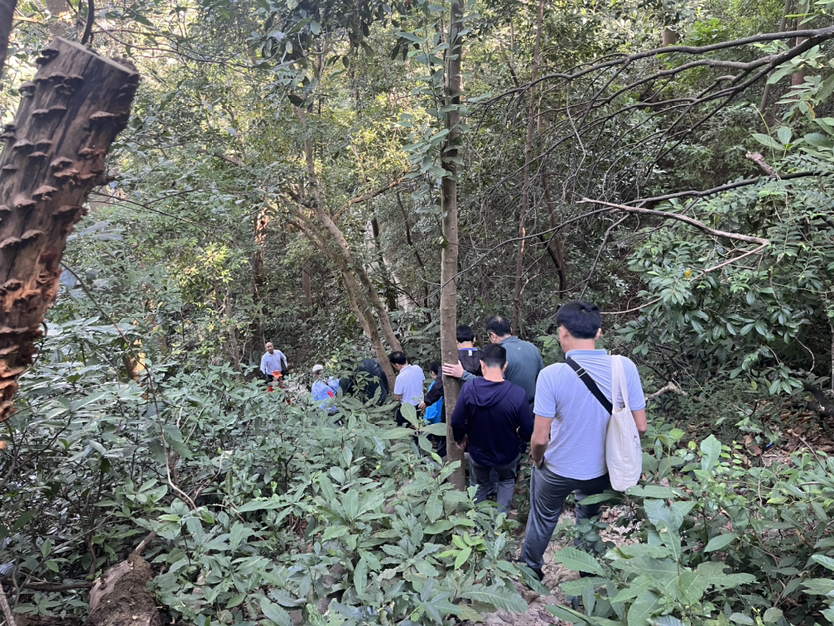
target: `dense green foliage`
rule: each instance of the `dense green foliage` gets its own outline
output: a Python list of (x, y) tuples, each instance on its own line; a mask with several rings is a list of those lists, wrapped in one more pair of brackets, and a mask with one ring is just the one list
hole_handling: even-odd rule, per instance
[[(424, 370), (439, 355), (440, 184), (443, 176), (448, 3), (233, 0), (177, 4), (160, 1), (96, 7), (94, 44), (104, 53), (133, 59), (144, 76), (131, 121), (110, 158), (113, 183), (92, 194), (88, 216), (69, 242), (59, 300), (50, 312), (38, 362), (22, 380), (17, 413), (0, 430), (0, 579), (18, 613), (73, 617), (87, 613), (88, 584), (155, 532), (144, 554), (154, 568), (153, 587), (162, 607), (181, 624), (212, 624), (453, 624), (496, 609), (525, 610), (516, 581), (544, 590), (512, 561), (522, 532), (526, 485), (516, 495), (517, 516), (505, 517), (446, 482), (452, 470), (431, 453), (426, 434), (393, 427), (393, 404), (371, 408), (341, 397), (338, 423), (307, 400), (308, 366), (321, 361), (337, 376), (375, 352), (362, 327), (370, 318), (390, 350), (383, 321)], [(476, 0), (465, 5), (461, 142), (458, 153), (460, 250), (459, 317), (483, 339), (483, 323), (492, 313), (511, 315), (518, 294), (519, 334), (538, 342), (548, 364), (562, 358), (551, 319), (561, 302), (584, 297), (607, 312), (602, 345), (637, 361), (647, 393), (675, 385), (650, 401), (644, 484), (620, 498), (624, 544), (606, 544), (604, 522), (560, 527), (559, 540), (582, 536), (596, 555), (564, 547), (556, 560), (591, 576), (561, 585), (566, 594), (582, 597), (583, 608), (552, 607), (561, 618), (589, 624), (834, 624), (831, 461), (812, 439), (831, 417), (834, 242), (834, 123), (830, 39), (770, 67), (796, 43), (793, 38), (721, 44), (798, 23), (777, 0), (563, 2), (538, 4), (503, 0)], [(54, 32), (77, 40), (87, 6), (20, 1), (0, 97), (0, 117), (9, 122), (18, 103), (16, 88), (33, 73), (30, 62)], [(264, 340), (272, 340), (290, 357), (292, 406), (253, 379)], [(682, 45), (717, 49), (637, 55), (660, 45), (663, 28), (674, 29)], [(803, 27), (819, 29), (832, 23), (825, 2), (810, 6)], [(767, 465), (760, 450), (791, 440), (804, 444)], [(750, 78), (744, 71), (763, 73), (743, 89), (719, 95)]]

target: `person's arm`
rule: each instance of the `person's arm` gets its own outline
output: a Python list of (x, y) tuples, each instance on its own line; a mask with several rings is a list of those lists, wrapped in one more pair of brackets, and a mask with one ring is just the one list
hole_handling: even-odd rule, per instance
[(647, 430), (647, 417), (645, 409), (631, 411), (634, 419), (637, 429), (641, 438), (643, 437)]
[(452, 428), (454, 440), (458, 446), (462, 445), (466, 436), (466, 414), (465, 403), (459, 399), (455, 406), (452, 416)]
[(519, 406), (519, 414), (520, 422), (518, 430), (518, 437), (525, 443), (530, 442), (534, 427), (534, 422), (533, 413), (528, 402), (526, 400), (526, 396), (521, 398), (521, 402)]
[(443, 374), (452, 377), (461, 379), (465, 382), (477, 378), (474, 374), (464, 369), (460, 361), (455, 364), (449, 363), (444, 363), (442, 368)]
[(267, 371), (266, 366), (266, 354), (264, 354), (261, 359), (260, 368), (261, 371), (264, 376), (267, 376), (271, 373)]
[(550, 436), (551, 425), (554, 418), (547, 418), (536, 414), (531, 441), (531, 456), (536, 467), (541, 467), (547, 447), (548, 447)]

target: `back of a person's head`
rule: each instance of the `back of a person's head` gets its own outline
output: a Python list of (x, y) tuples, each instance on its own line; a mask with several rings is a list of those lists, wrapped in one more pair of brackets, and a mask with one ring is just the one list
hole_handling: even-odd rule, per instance
[(470, 326), (462, 325), (457, 327), (456, 334), (456, 338), (458, 343), (470, 342), (474, 341), (475, 335), (473, 330)]
[(407, 357), (405, 352), (401, 351), (394, 351), (389, 355), (389, 359), (392, 364), (403, 365), (407, 364)]
[(490, 344), (480, 351), (480, 359), (486, 367), (498, 367), (503, 368), (506, 362), (506, 349), (499, 344)]
[(431, 363), (430, 367), (430, 371), (435, 374), (435, 375), (440, 376), (441, 368), (441, 364), (439, 361), (435, 361)]
[(564, 327), (575, 339), (595, 339), (601, 326), (601, 316), (600, 309), (594, 304), (584, 301), (574, 301), (562, 305), (557, 312), (556, 319), (557, 326)]
[(507, 318), (500, 316), (492, 316), (487, 322), (486, 327), (487, 333), (494, 333), (496, 336), (501, 337), (511, 335), (511, 323)]

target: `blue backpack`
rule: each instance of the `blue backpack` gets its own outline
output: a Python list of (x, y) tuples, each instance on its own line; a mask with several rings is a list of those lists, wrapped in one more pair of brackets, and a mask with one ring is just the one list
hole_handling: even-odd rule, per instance
[[(440, 423), (443, 417), (443, 396), (438, 401), (426, 408), (424, 416), (425, 422), (429, 424)], [(437, 383), (437, 381), (433, 381), (432, 385), (429, 388), (430, 391)]]

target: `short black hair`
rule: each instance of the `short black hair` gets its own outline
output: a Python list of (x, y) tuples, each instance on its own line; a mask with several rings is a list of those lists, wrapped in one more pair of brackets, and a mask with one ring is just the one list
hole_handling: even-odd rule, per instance
[(456, 332), (456, 338), (458, 343), (466, 342), (470, 342), (474, 341), (475, 335), (473, 330), (470, 326), (462, 325), (457, 327)]
[(431, 363), (430, 367), (430, 371), (436, 375), (440, 376), (441, 367), (441, 363), (439, 361), (435, 361)]
[(487, 322), (486, 327), (487, 333), (493, 333), (500, 337), (511, 335), (511, 321), (504, 317), (496, 315), (490, 318)]
[(389, 355), (389, 359), (392, 364), (403, 365), (407, 364), (407, 356), (405, 352), (401, 351), (394, 351)]
[(592, 303), (584, 301), (574, 301), (562, 305), (557, 312), (556, 319), (557, 326), (564, 327), (575, 339), (595, 339), (601, 326), (601, 316), (600, 309)]
[(499, 344), (490, 344), (480, 351), (480, 359), (486, 367), (499, 367), (503, 368), (506, 362), (506, 349)]

